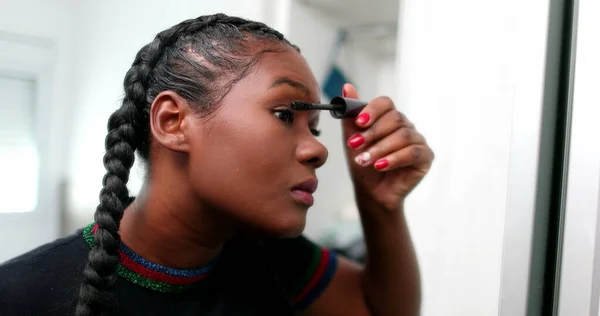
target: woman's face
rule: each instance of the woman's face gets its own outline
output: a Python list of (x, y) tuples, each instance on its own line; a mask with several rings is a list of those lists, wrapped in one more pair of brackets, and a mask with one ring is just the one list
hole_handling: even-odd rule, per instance
[(284, 52), (264, 53), (250, 75), (236, 84), (224, 99), (221, 107), (209, 118), (198, 118), (194, 125), (194, 138), (190, 141), (189, 166), (191, 186), (203, 205), (226, 216), (237, 228), (277, 236), (292, 236), (300, 234), (304, 228), (307, 211), (313, 202), (311, 193), (316, 189), (316, 169), (325, 163), (328, 155), (327, 150), (312, 134), (317, 129), (319, 111), (305, 111), (291, 112), (288, 107), (293, 100), (304, 100), (310, 102), (320, 102), (319, 87), (304, 58), (289, 46)]

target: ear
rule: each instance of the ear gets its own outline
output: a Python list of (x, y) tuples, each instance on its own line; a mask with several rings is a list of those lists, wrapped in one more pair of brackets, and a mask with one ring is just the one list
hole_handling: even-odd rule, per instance
[(186, 100), (181, 97), (176, 93), (172, 91), (163, 91), (155, 97), (150, 110), (150, 127), (152, 136), (154, 141), (167, 149), (177, 152), (187, 153), (189, 150), (188, 141), (185, 136), (184, 129), (185, 123), (191, 118), (192, 112)]

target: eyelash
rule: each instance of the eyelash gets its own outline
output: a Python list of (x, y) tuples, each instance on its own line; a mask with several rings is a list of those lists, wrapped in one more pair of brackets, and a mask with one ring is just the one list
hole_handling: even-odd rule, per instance
[[(275, 110), (273, 111), (275, 115), (279, 119), (285, 123), (292, 125), (294, 123), (295, 115), (295, 111), (292, 110), (288, 108), (286, 109), (281, 109)], [(316, 137), (320, 136), (321, 132), (321, 131), (317, 129), (311, 128), (311, 133)], [(286, 115), (285, 119), (281, 116)]]

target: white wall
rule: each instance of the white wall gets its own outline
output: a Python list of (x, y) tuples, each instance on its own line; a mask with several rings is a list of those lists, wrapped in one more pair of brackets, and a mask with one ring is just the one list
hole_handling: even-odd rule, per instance
[[(27, 69), (29, 74), (42, 77), (36, 77), (39, 81), (37, 97), (41, 98), (37, 111), (42, 117), (37, 126), (42, 171), (40, 179), (39, 206), (35, 212), (18, 214), (3, 214), (0, 220), (0, 238), (7, 236), (21, 240), (20, 250), (25, 251), (43, 242), (47, 242), (57, 237), (59, 233), (60, 213), (59, 215), (60, 201), (59, 181), (63, 178), (66, 165), (68, 142), (66, 135), (69, 131), (72, 90), (71, 72), (72, 68), (72, 33), (73, 1), (67, 0), (46, 1), (42, 0), (25, 0), (21, 1), (0, 1), (0, 38), (21, 42), (24, 48), (23, 61), (16, 56), (13, 66), (16, 71)], [(7, 53), (3, 51), (3, 57)]]
[[(431, 172), (409, 198), (406, 209), (421, 267), (423, 283), (423, 315), (497, 315), (500, 300), (501, 274), (509, 175), (512, 158), (530, 161), (519, 152), (512, 151), (512, 137), (533, 138), (531, 150), (536, 153), (536, 120), (530, 122), (527, 134), (512, 135), (514, 106), (534, 114), (541, 108), (547, 3), (543, 2), (531, 3), (525, 6), (520, 1), (434, 0), (402, 0), (399, 14), (398, 55), (398, 96), (400, 108), (413, 120), (437, 155)], [(535, 184), (535, 154), (533, 168), (519, 174), (512, 181)], [(522, 208), (523, 224), (528, 223), (533, 208)], [(527, 186), (526, 201), (533, 200), (535, 188)], [(520, 266), (526, 276), (522, 281), (526, 284), (529, 266)], [(519, 312), (505, 315), (524, 315)], [(511, 284), (503, 284), (508, 290)]]
[[(7, 32), (17, 36), (22, 35), (28, 36), (53, 43), (56, 48), (56, 57), (54, 62), (52, 75), (53, 87), (52, 99), (48, 101), (48, 106), (52, 106), (53, 112), (50, 121), (53, 122), (52, 128), (57, 136), (64, 136), (68, 131), (68, 124), (63, 124), (66, 120), (71, 118), (70, 114), (73, 89), (71, 79), (72, 71), (73, 15), (74, 2), (70, 0), (56, 0), (52, 1), (36, 0), (10, 1), (4, 0), (0, 2), (0, 32)], [(69, 144), (66, 137), (57, 137), (52, 139), (52, 144), (48, 147), (55, 148), (52, 152), (52, 160), (60, 163), (51, 167), (50, 171), (53, 175), (60, 176), (63, 169), (66, 165), (63, 155)]]

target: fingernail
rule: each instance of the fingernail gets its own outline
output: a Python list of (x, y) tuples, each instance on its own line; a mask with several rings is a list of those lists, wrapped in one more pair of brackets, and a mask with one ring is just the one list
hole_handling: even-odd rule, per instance
[(358, 164), (363, 165), (367, 164), (371, 159), (371, 156), (369, 152), (364, 152), (355, 158), (355, 160)]
[(375, 168), (379, 170), (386, 168), (388, 165), (389, 167), (389, 161), (386, 159), (379, 159), (374, 165)]
[(367, 113), (362, 113), (356, 118), (356, 122), (361, 125), (364, 125), (368, 123), (370, 119), (370, 115)]
[(365, 141), (364, 137), (362, 135), (358, 134), (357, 134), (353, 136), (348, 140), (348, 145), (352, 148), (354, 149), (358, 147), (364, 143)]
[(344, 83), (342, 90), (342, 97), (346, 97), (346, 86)]

